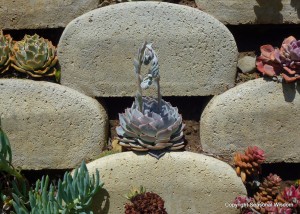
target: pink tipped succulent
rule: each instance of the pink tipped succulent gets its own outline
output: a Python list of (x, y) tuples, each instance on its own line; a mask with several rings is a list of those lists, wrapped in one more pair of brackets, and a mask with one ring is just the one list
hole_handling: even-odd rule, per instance
[(247, 155), (249, 157), (253, 157), (253, 161), (254, 160), (258, 163), (260, 164), (264, 162), (265, 160), (265, 152), (263, 150), (256, 146), (252, 146), (254, 147), (247, 147), (249, 148), (245, 151), (245, 155)]
[(260, 47), (261, 52), (261, 56), (257, 57), (256, 64), (257, 68), (263, 75), (273, 77), (276, 79), (280, 79), (279, 76), (281, 75), (283, 79), (287, 82), (293, 82), (300, 79), (300, 40), (296, 40), (292, 35), (284, 40), (282, 44), (280, 49), (275, 48), (271, 45), (264, 45)]
[(237, 196), (234, 201), (233, 203), (237, 205), (237, 208), (242, 208), (246, 206), (246, 204), (248, 204), (254, 202), (254, 199), (250, 197), (244, 196)]
[(291, 187), (287, 187), (283, 190), (282, 194), (282, 198), (286, 201), (290, 203), (293, 203), (294, 205), (294, 207), (300, 206), (300, 187), (296, 188), (296, 187), (292, 185)]

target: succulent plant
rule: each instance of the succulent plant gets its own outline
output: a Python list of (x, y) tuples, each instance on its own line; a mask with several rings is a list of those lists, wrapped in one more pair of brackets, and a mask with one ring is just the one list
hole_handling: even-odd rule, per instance
[(289, 187), (285, 187), (283, 191), (277, 196), (276, 201), (276, 202), (287, 203), (292, 203), (294, 206), (294, 208), (298, 207), (299, 209), (300, 205), (300, 187), (297, 188), (293, 185)]
[(57, 70), (56, 70), (55, 66), (58, 60), (57, 58), (55, 45), (53, 46), (52, 42), (39, 36), (36, 34), (32, 36), (26, 34), (22, 40), (15, 43), (12, 49), (13, 55), (11, 58), (12, 64), (11, 64), (13, 68), (20, 72), (29, 74), (30, 76), (34, 77), (55, 76)]
[(259, 188), (259, 190), (254, 196), (255, 200), (258, 202), (267, 202), (274, 201), (274, 200), (279, 193), (280, 191), (280, 187), (282, 179), (277, 175), (275, 173), (274, 175), (270, 173), (270, 175), (266, 177), (262, 183)]
[(261, 169), (261, 165), (265, 160), (265, 152), (257, 146), (252, 146), (254, 147), (248, 147), (244, 154), (238, 153), (235, 154), (234, 159), (234, 163), (236, 167), (236, 171), (237, 173), (241, 178), (244, 183), (246, 182), (247, 176), (256, 176), (260, 173)]
[(300, 79), (300, 40), (297, 41), (295, 37), (291, 36), (284, 40), (280, 49), (276, 48), (271, 45), (264, 45), (260, 47), (261, 52), (261, 56), (257, 57), (256, 62), (257, 69), (264, 75), (272, 77), (276, 80), (281, 81), (282, 77), (286, 82), (293, 82)]
[(125, 195), (125, 199), (126, 197), (129, 201), (130, 200), (136, 196), (142, 194), (143, 194), (147, 191), (146, 190), (143, 186), (141, 186), (138, 188), (135, 187), (131, 189), (129, 193)]
[(0, 73), (3, 73), (8, 70), (10, 65), (11, 49), (12, 43), (12, 39), (10, 35), (3, 35), (3, 31), (1, 29), (0, 31)]
[[(183, 129), (182, 118), (176, 107), (172, 107), (170, 103), (164, 101), (161, 97), (159, 80), (160, 80), (158, 63), (158, 59), (156, 54), (152, 47), (152, 44), (148, 44), (145, 42), (138, 52), (138, 59), (134, 61), (134, 66), (138, 84), (138, 90), (133, 104), (131, 108), (127, 108), (123, 114), (119, 114), (120, 125), (116, 129), (118, 135), (119, 144), (131, 150), (140, 151), (148, 151), (150, 155), (159, 158), (168, 150), (177, 150), (184, 147)], [(142, 89), (146, 89), (154, 83), (156, 86), (158, 91), (158, 95), (157, 99), (149, 97), (142, 97)], [(142, 78), (141, 73), (141, 69), (142, 63), (146, 65), (151, 64), (148, 74), (145, 78)]]
[(235, 204), (237, 209), (240, 209), (241, 213), (242, 214), (253, 214), (255, 213), (255, 209), (254, 211), (250, 206), (250, 204), (255, 202), (254, 198), (249, 197), (245, 196), (240, 196), (236, 197), (233, 203)]
[(125, 204), (125, 214), (139, 214), (143, 213), (152, 214), (167, 214), (166, 210), (164, 207), (164, 201), (160, 196), (155, 193), (149, 192), (144, 192), (146, 193), (139, 194), (130, 199), (131, 203), (129, 204)]
[(82, 162), (81, 166), (74, 171), (72, 176), (70, 172), (66, 172), (62, 181), (59, 180), (57, 189), (51, 184), (49, 187), (49, 176), (44, 177), (36, 182), (35, 188), (29, 192), (29, 208), (27, 203), (18, 197), (17, 195), (13, 194), (13, 200), (14, 198), (13, 206), (17, 214), (45, 214), (62, 213), (67, 214), (71, 213), (76, 214), (82, 213), (90, 214), (94, 213), (90, 209), (91, 204), (94, 196), (100, 189), (103, 185), (99, 178), (99, 173), (96, 169), (96, 177), (93, 175), (91, 180), (87, 168), (84, 162)]

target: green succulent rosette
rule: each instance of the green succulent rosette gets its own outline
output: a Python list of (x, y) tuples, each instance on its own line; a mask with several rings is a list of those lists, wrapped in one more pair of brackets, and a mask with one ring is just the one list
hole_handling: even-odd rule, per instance
[(10, 65), (11, 49), (12, 43), (12, 39), (10, 35), (3, 35), (3, 33), (4, 32), (0, 31), (0, 73), (4, 73), (5, 72), (9, 69)]
[(57, 70), (56, 70), (55, 66), (58, 60), (56, 52), (56, 47), (52, 43), (52, 42), (39, 36), (36, 34), (32, 36), (26, 35), (22, 40), (15, 43), (12, 50), (13, 54), (11, 58), (13, 68), (20, 72), (29, 74), (30, 76), (34, 77), (55, 76)]

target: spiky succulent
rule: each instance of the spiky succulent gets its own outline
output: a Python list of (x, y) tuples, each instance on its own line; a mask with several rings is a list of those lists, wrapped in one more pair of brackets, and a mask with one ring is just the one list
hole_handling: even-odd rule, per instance
[[(138, 81), (138, 90), (135, 101), (131, 108), (127, 108), (123, 114), (119, 114), (120, 125), (116, 129), (119, 139), (119, 144), (132, 150), (139, 151), (148, 151), (150, 155), (159, 158), (164, 154), (166, 150), (175, 150), (183, 148), (184, 146), (183, 132), (184, 124), (182, 124), (182, 118), (176, 107), (172, 107), (171, 104), (161, 99), (159, 80), (160, 80), (157, 56), (152, 48), (151, 44), (144, 43), (144, 45), (139, 49), (138, 60), (134, 61), (135, 70)], [(149, 97), (142, 97), (142, 89), (148, 88), (153, 83), (156, 85), (158, 90), (158, 98), (156, 99)], [(143, 79), (140, 73), (142, 63), (143, 64), (147, 65), (151, 62), (151, 68), (150, 68), (147, 76)]]
[(22, 40), (15, 43), (12, 49), (13, 55), (11, 58), (12, 63), (12, 67), (16, 69), (17, 71), (28, 74), (33, 77), (54, 76), (56, 72), (55, 66), (58, 60), (57, 58), (55, 45), (53, 46), (52, 42), (39, 36), (36, 34), (32, 36), (26, 34)]
[(261, 165), (265, 160), (265, 154), (263, 150), (256, 146), (252, 146), (254, 147), (248, 147), (244, 154), (238, 153), (235, 154), (234, 159), (234, 163), (236, 167), (236, 171), (239, 176), (241, 177), (243, 182), (245, 183), (247, 178), (247, 176), (255, 176), (259, 174), (261, 170)]
[(0, 73), (3, 73), (9, 69), (10, 63), (11, 51), (12, 39), (10, 35), (3, 35), (3, 33), (1, 29), (0, 32)]
[(286, 82), (293, 82), (300, 79), (300, 40), (297, 41), (295, 37), (291, 36), (283, 41), (281, 48), (275, 48), (271, 45), (264, 45), (260, 47), (261, 52), (261, 56), (257, 57), (256, 62), (257, 69), (264, 75), (268, 76), (273, 77), (273, 79), (281, 81), (282, 77)]

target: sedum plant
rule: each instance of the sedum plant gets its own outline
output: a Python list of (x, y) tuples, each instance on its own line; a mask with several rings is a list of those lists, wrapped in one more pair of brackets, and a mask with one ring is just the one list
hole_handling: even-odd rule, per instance
[(261, 170), (261, 165), (265, 160), (265, 152), (257, 146), (252, 146), (254, 147), (248, 147), (244, 154), (240, 153), (239, 152), (234, 155), (234, 163), (236, 168), (236, 172), (238, 176), (240, 176), (244, 184), (246, 181), (248, 176), (249, 177), (257, 177), (258, 173), (259, 175)]
[(269, 76), (278, 81), (282, 81), (282, 77), (285, 82), (292, 82), (296, 81), (300, 79), (300, 40), (296, 40), (292, 35), (284, 40), (280, 48), (275, 48), (271, 45), (264, 45), (260, 47), (261, 54), (256, 60), (256, 65), (258, 70), (265, 76)]
[(57, 189), (51, 184), (49, 187), (49, 177), (44, 177), (36, 182), (35, 188), (29, 192), (29, 208), (27, 207), (27, 203), (20, 199), (17, 195), (13, 194), (14, 201), (13, 204), (16, 214), (51, 214), (56, 213), (71, 214), (91, 214), (93, 213), (90, 209), (93, 197), (101, 188), (103, 185), (99, 178), (99, 173), (97, 169), (96, 173), (96, 177), (94, 174), (91, 180), (86, 166), (86, 165), (83, 161), (80, 168), (75, 170), (73, 176), (72, 176), (70, 172), (66, 172), (62, 181), (59, 180)]
[[(177, 150), (183, 148), (184, 146), (183, 130), (184, 126), (181, 115), (178, 113), (178, 109), (162, 99), (160, 88), (160, 80), (158, 60), (157, 56), (151, 45), (145, 42), (138, 52), (138, 57), (134, 61), (135, 74), (137, 78), (137, 82), (138, 88), (135, 100), (131, 107), (126, 109), (125, 113), (119, 114), (120, 125), (116, 129), (118, 136), (119, 144), (131, 150), (138, 151), (148, 151), (149, 154), (159, 159), (168, 150)], [(157, 89), (157, 98), (147, 97), (142, 97), (142, 90), (149, 88), (153, 83)], [(141, 74), (141, 68), (143, 64), (151, 66), (147, 75), (144, 79)]]
[(5, 72), (9, 69), (10, 65), (11, 49), (12, 43), (12, 39), (10, 35), (3, 35), (3, 33), (1, 29), (0, 32), (0, 73), (4, 73)]
[(126, 195), (126, 198), (132, 203), (129, 203), (125, 204), (125, 214), (133, 214), (144, 213), (167, 214), (166, 210), (164, 206), (164, 201), (158, 194), (151, 192), (146, 192), (145, 188), (141, 186), (139, 189), (135, 188), (132, 189), (129, 194)]
[(52, 44), (52, 42), (39, 36), (36, 34), (32, 36), (26, 34), (22, 40), (15, 43), (12, 49), (13, 56), (11, 58), (12, 64), (11, 64), (13, 68), (20, 72), (28, 74), (33, 77), (55, 76), (57, 72), (55, 66), (58, 60), (56, 53), (56, 48)]

